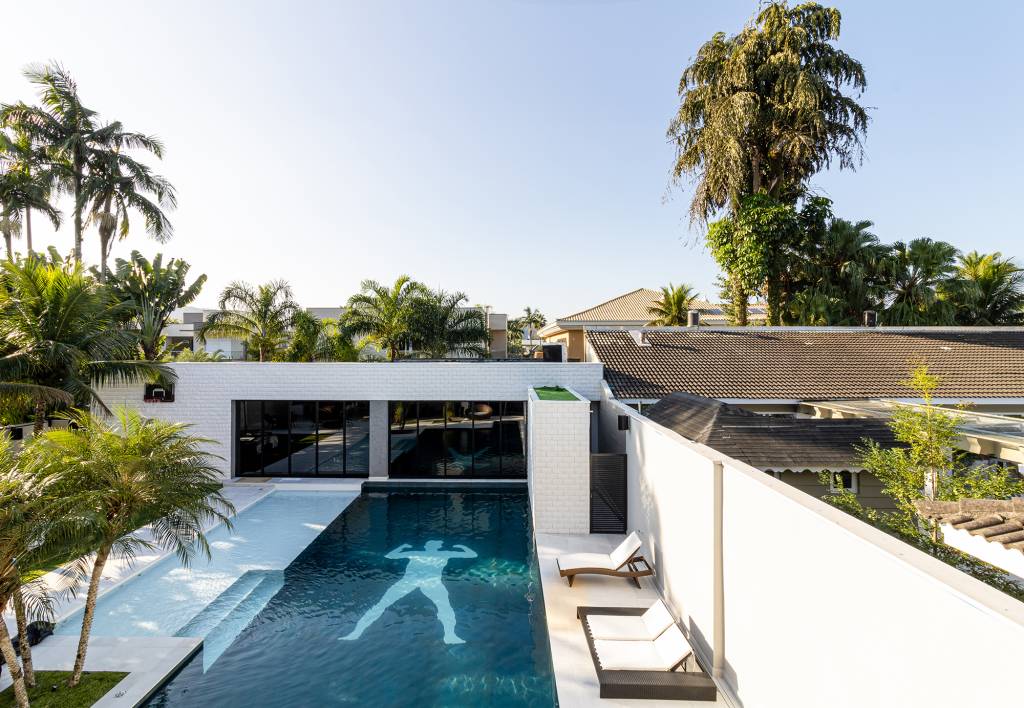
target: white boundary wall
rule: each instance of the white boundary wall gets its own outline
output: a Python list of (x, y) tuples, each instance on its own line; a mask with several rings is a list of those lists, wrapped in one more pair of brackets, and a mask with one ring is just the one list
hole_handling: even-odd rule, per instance
[(630, 431), (621, 440), (628, 455), (629, 525), (641, 533), (657, 572), (657, 581), (709, 668), (714, 641), (713, 556), (713, 459), (723, 461), (724, 649), (722, 683), (733, 704), (755, 708), (847, 708), (927, 706), (931, 708), (1020, 704), (1019, 670), (1024, 664), (1024, 604), (760, 471), (687, 440), (612, 399), (606, 386), (601, 406), (602, 432), (615, 428), (616, 415), (630, 415)]
[(591, 415), (589, 401), (582, 398), (569, 401), (540, 400), (535, 391), (530, 389), (528, 401), (528, 481), (534, 532), (541, 533), (589, 534), (590, 528), (590, 500), (589, 495)]
[[(216, 463), (226, 477), (231, 475), (233, 400), (365, 400), (371, 402), (371, 434), (371, 448), (387, 445), (386, 411), (380, 418), (381, 405), (374, 405), (374, 401), (405, 400), (433, 401), (462, 400), (526, 401), (530, 387), (552, 385), (567, 387), (592, 400), (600, 399), (603, 368), (602, 364), (580, 363), (481, 361), (451, 362), (410, 361), (406, 362), (313, 363), (197, 362), (171, 364), (177, 375), (174, 403), (144, 403), (142, 385), (111, 386), (100, 390), (101, 399), (110, 407), (126, 405), (150, 417), (192, 424), (192, 433), (211, 439), (210, 451), (223, 458)], [(371, 470), (371, 474), (386, 474), (386, 456), (384, 469)], [(381, 460), (371, 452), (371, 460)]]

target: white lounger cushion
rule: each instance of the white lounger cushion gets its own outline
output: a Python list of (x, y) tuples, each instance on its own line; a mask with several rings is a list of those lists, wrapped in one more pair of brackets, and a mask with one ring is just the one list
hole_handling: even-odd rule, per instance
[(588, 568), (598, 568), (610, 570), (617, 570), (635, 555), (640, 550), (641, 542), (637, 534), (633, 531), (611, 554), (591, 553), (573, 553), (558, 557), (557, 561), (559, 569), (566, 570)]
[(658, 637), (673, 624), (673, 618), (660, 598), (642, 616), (621, 616), (594, 614), (588, 614), (587, 619), (592, 635), (595, 639), (614, 640), (641, 640), (652, 641)]
[(602, 669), (607, 670), (669, 671), (693, 652), (678, 626), (674, 625), (653, 641), (595, 640), (595, 648)]

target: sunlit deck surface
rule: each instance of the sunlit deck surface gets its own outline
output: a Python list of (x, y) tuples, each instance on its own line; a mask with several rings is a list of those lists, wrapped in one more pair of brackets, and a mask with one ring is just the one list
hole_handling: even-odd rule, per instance
[(598, 680), (583, 630), (576, 614), (577, 606), (647, 607), (660, 596), (650, 579), (641, 579), (641, 590), (625, 579), (597, 576), (578, 576), (571, 589), (565, 579), (559, 576), (556, 559), (560, 555), (577, 552), (609, 552), (623, 540), (621, 536), (546, 534), (536, 534), (536, 542), (558, 699), (562, 708), (593, 705), (610, 706), (676, 707), (723, 706), (729, 705), (720, 697), (717, 701), (676, 701), (600, 699)]

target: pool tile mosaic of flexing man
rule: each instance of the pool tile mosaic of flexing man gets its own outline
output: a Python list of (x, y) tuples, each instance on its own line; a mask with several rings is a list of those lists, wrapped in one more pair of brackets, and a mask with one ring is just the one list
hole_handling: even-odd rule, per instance
[(450, 603), (448, 592), (442, 581), (443, 570), (451, 558), (477, 558), (477, 553), (460, 543), (452, 546), (459, 551), (440, 551), (444, 541), (431, 540), (425, 543), (424, 551), (410, 550), (411, 544), (403, 544), (387, 554), (386, 559), (409, 559), (404, 576), (392, 585), (375, 605), (366, 611), (350, 634), (339, 639), (352, 640), (359, 638), (368, 626), (378, 619), (389, 606), (417, 589), (436, 605), (438, 617), (444, 627), (444, 641), (448, 644), (461, 644), (465, 642), (455, 633), (456, 620), (454, 611)]

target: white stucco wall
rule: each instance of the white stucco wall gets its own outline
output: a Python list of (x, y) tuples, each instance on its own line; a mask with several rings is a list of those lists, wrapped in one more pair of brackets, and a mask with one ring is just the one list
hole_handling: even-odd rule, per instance
[[(129, 405), (152, 417), (192, 424), (192, 433), (211, 439), (210, 451), (221, 457), (218, 466), (228, 477), (232, 468), (232, 402), (237, 400), (371, 400), (371, 425), (385, 425), (371, 430), (371, 447), (386, 439), (386, 410), (374, 405), (373, 401), (404, 400), (439, 401), (444, 400), (525, 401), (530, 386), (557, 385), (572, 388), (582, 396), (595, 400), (599, 399), (603, 367), (599, 364), (569, 363), (472, 361), (462, 362), (409, 362), (390, 363), (322, 363), (192, 362), (171, 364), (177, 376), (174, 403), (145, 403), (142, 399), (143, 385), (106, 387), (99, 392), (107, 406)], [(371, 461), (386, 464), (386, 459), (371, 454)], [(370, 475), (387, 474), (377, 466)]]
[(736, 705), (760, 708), (842, 708), (926, 706), (933, 708), (1018, 704), (1021, 696), (1015, 677), (1024, 659), (1024, 604), (757, 470), (687, 440), (611, 399), (602, 401), (601, 416), (629, 415), (632, 423), (623, 443), (628, 456), (629, 525), (640, 532), (657, 572), (657, 581), (689, 632), (691, 641), (710, 666), (714, 627), (713, 572), (713, 459), (724, 461), (723, 542), (724, 568), (724, 682)]
[(528, 400), (528, 480), (534, 529), (538, 533), (560, 533), (589, 534), (590, 403), (586, 400), (562, 401), (540, 400), (531, 389)]

